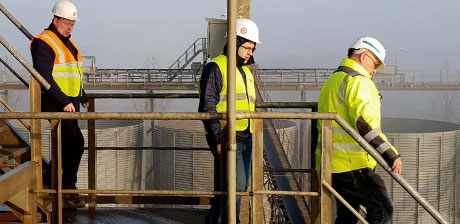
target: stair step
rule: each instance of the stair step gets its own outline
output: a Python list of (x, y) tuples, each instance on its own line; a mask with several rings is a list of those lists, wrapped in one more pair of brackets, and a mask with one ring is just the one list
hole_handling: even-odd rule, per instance
[(4, 148), (0, 148), (0, 163), (4, 163), (8, 161), (9, 160), (21, 155), (29, 152), (30, 148), (28, 147), (2, 147)]
[(0, 119), (0, 145), (4, 147), (7, 146), (27, 146), (29, 145), (27, 141), (19, 133), (8, 121), (4, 119)]
[(7, 206), (1, 205), (0, 208), (0, 222), (11, 222), (19, 220), (11, 211)]

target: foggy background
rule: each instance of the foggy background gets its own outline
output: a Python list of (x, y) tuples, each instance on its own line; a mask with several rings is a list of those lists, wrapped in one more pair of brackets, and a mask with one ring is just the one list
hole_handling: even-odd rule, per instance
[[(312, 1), (292, 0), (288, 1), (270, 0), (251, 0), (251, 17), (259, 26), (262, 44), (258, 45), (254, 58), (261, 68), (335, 68), (345, 56), (348, 46), (356, 39), (362, 36), (371, 36), (377, 38), (385, 47), (387, 52), (386, 63), (390, 65), (397, 65), (399, 71), (424, 71), (425, 76), (437, 76), (441, 73), (455, 75), (459, 74), (460, 48), (457, 42), (460, 38), (460, 22), (457, 18), (460, 2), (456, 1), (417, 1), (413, 0), (361, 1), (346, 0)], [(207, 25), (204, 18), (225, 18), (226, 10), (226, 1), (212, 0), (190, 1), (183, 0), (171, 1), (112, 1), (104, 0), (90, 1), (74, 0), (81, 20), (76, 23), (72, 36), (83, 55), (96, 56), (98, 68), (168, 68), (197, 38), (206, 37)], [(381, 91), (383, 116), (430, 119), (460, 123), (458, 93), (454, 91)], [(3, 0), (1, 4), (34, 35), (37, 35), (50, 24), (52, 17), (51, 11), (55, 0)], [(31, 63), (29, 41), (4, 15), (0, 15), (0, 34)], [(116, 100), (109, 101), (97, 100), (96, 111), (144, 111), (144, 100)], [(196, 111), (198, 100), (157, 100), (156, 110), (173, 112)], [(17, 111), (28, 111), (28, 94), (24, 91), (10, 91), (10, 101)], [(278, 92), (274, 91), (269, 94), (274, 101), (300, 101), (300, 92)], [(16, 70), (24, 70), (2, 46), (0, 50), (0, 57), (7, 60)], [(13, 80), (16, 78), (0, 66), (1, 79)], [(309, 91), (307, 97), (307, 101), (317, 101), (318, 91)]]

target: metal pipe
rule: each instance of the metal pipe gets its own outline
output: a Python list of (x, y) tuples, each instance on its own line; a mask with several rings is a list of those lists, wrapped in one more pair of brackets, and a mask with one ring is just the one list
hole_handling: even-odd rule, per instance
[(81, 112), (72, 113), (64, 112), (42, 112), (38, 113), (30, 112), (0, 112), (0, 118), (5, 119), (16, 119), (20, 118), (25, 119), (80, 119), (84, 120), (95, 119), (120, 120), (219, 120), (226, 119), (226, 114), (222, 113), (122, 113), (100, 112), (89, 112), (85, 113)]
[(227, 3), (227, 53), (227, 92), (228, 99), (227, 104), (227, 117), (228, 143), (229, 147), (228, 151), (227, 160), (228, 196), (227, 207), (228, 214), (227, 219), (229, 224), (236, 223), (237, 218), (236, 215), (236, 118), (235, 120), (236, 112), (236, 100), (235, 96), (236, 88), (236, 30), (237, 4), (236, 0), (228, 0)]
[(199, 94), (197, 93), (146, 93), (148, 94), (140, 93), (133, 93), (135, 94), (127, 93), (89, 93), (85, 96), (89, 99), (93, 98), (96, 99), (119, 98), (117, 99), (134, 98), (199, 98)]
[(9, 45), (7, 41), (0, 35), (0, 43), (17, 59), (31, 74), (38, 82), (42, 86), (47, 90), (51, 87), (49, 83), (29, 64), (18, 52), (13, 49), (11, 45)]
[[(61, 194), (94, 194), (98, 195), (103, 194), (124, 194), (131, 195), (135, 194), (154, 195), (178, 195), (182, 196), (191, 195), (198, 195), (202, 196), (211, 195), (225, 195), (228, 193), (224, 191), (184, 191), (162, 190), (107, 190), (99, 190), (83, 189), (73, 190), (67, 189), (63, 189)], [(252, 194), (257, 195), (275, 195), (298, 196), (320, 196), (319, 192), (305, 192), (283, 191), (275, 191), (263, 190), (259, 190), (254, 192), (236, 192), (236, 195), (241, 196), (248, 196)], [(43, 193), (56, 194), (56, 189), (41, 189), (39, 190), (34, 190), (33, 193)]]
[(13, 168), (15, 168), (23, 164), (0, 164), (0, 167)]
[(316, 102), (256, 102), (256, 108), (316, 108), (318, 107), (318, 103)]
[[(13, 108), (5, 101), (4, 102), (3, 98), (0, 97), (0, 101), (10, 112), (14, 112)], [(30, 130), (30, 126), (22, 119), (17, 119), (29, 130)]]
[(320, 193), (318, 192), (304, 192), (286, 191), (274, 191), (264, 190), (260, 190), (253, 193), (256, 195), (276, 195), (293, 196), (320, 196)]
[(433, 218), (440, 223), (444, 224), (448, 223), (436, 209), (418, 192), (406, 181), (404, 177), (399, 174), (394, 173), (391, 168), (377, 151), (362, 137), (342, 118), (338, 114), (334, 120), (361, 145), (360, 146), (364, 148), (383, 168), (387, 172), (421, 205)]
[[(8, 65), (6, 61), (5, 61), (1, 58), (0, 57), (0, 62), (14, 75), (28, 88), (29, 88), (29, 84), (15, 71), (12, 67)], [(1, 3), (0, 5), (1, 7)]]
[(21, 32), (22, 32), (30, 41), (33, 37), (27, 29), (16, 19), (7, 11), (5, 7), (2, 6), (2, 4), (0, 4), (0, 10)]
[[(88, 125), (88, 130), (87, 128), (88, 136), (88, 152), (87, 150), (88, 156), (88, 189), (96, 189), (97, 177), (97, 171), (96, 167), (97, 155), (96, 149), (95, 149), (97, 144), (96, 139), (96, 133), (95, 128), (96, 130), (95, 120), (91, 119), (87, 121)], [(95, 211), (96, 207), (96, 199), (95, 195), (89, 194), (88, 210)], [(89, 103), (88, 112), (95, 112), (95, 99), (89, 99)]]
[(262, 171), (267, 172), (301, 172), (310, 173), (315, 171), (315, 169), (289, 169), (279, 168), (281, 169), (273, 168), (266, 168)]
[(328, 190), (334, 194), (336, 198), (342, 202), (344, 206), (350, 210), (363, 224), (368, 224), (368, 223), (349, 203), (337, 192), (325, 181), (322, 182), (322, 183)]
[[(99, 150), (164, 150), (183, 151), (188, 151), (192, 150), (193, 151), (210, 151), (210, 148), (202, 147), (97, 147), (94, 149)], [(89, 147), (85, 147), (85, 150), (89, 149)]]
[[(213, 191), (184, 191), (162, 190), (148, 190), (144, 191), (140, 190), (96, 190), (86, 189), (73, 190), (63, 189), (61, 194), (93, 194), (97, 195), (104, 194), (122, 194), (131, 195), (135, 194), (152, 195), (175, 195), (177, 196), (196, 195), (204, 196), (209, 195), (209, 196), (216, 195), (225, 195), (227, 192)], [(33, 193), (44, 193), (55, 194), (57, 190), (53, 189), (41, 189), (39, 190), (34, 190)], [(246, 192), (240, 192), (247, 195), (249, 194)]]
[(247, 112), (243, 113), (236, 113), (236, 119), (250, 119), (248, 118), (255, 119), (314, 119), (329, 120), (333, 120), (337, 114), (333, 113), (323, 113), (311, 112), (307, 113), (295, 112), (252, 112), (250, 113)]
[[(192, 112), (188, 113), (184, 112), (166, 113), (145, 113), (111, 112), (89, 112), (85, 113), (79, 112), (74, 113), (60, 112), (7, 112), (9, 113), (0, 112), (0, 119), (81, 119), (85, 120), (92, 119), (119, 120), (223, 120), (227, 119), (227, 114), (223, 113), (196, 113)], [(236, 113), (236, 119), (314, 119), (331, 120), (335, 118), (335, 113), (302, 113), (280, 112), (254, 112), (250, 113)]]

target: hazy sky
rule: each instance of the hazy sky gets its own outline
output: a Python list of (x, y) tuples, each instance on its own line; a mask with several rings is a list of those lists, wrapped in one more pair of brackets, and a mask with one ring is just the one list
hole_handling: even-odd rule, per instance
[[(460, 38), (458, 12), (460, 8), (460, 1), (425, 1), (403, 0), (370, 1), (334, 0), (313, 1), (297, 0), (251, 0), (251, 17), (259, 25), (261, 44), (256, 47), (255, 58), (262, 68), (272, 67), (337, 67), (341, 59), (345, 56), (346, 50), (355, 39), (367, 35), (379, 39), (387, 49), (386, 63), (394, 66), (396, 59), (396, 48), (404, 48), (398, 52), (398, 65), (400, 69), (411, 70), (436, 70), (448, 68), (452, 70), (460, 70), (460, 45), (456, 43)], [(217, 0), (119, 1), (99, 0), (91, 1), (73, 0), (78, 9), (80, 19), (77, 23), (72, 36), (83, 54), (96, 56), (98, 68), (145, 68), (150, 57), (156, 57), (156, 67), (166, 68), (198, 38), (207, 36), (207, 24), (204, 18), (219, 18), (226, 13), (226, 0)], [(382, 103), (383, 117), (406, 117), (430, 119), (440, 119), (437, 113), (440, 107), (435, 105), (444, 94), (439, 92), (384, 91)], [(1, 4), (5, 7), (34, 35), (38, 34), (51, 23), (54, 0), (2, 0)], [(29, 42), (25, 36), (7, 20), (4, 15), (0, 15), (0, 34), (30, 62)], [(197, 111), (195, 106), (184, 108), (182, 103), (168, 103), (168, 107), (163, 107), (163, 111)], [(98, 111), (124, 111), (127, 107), (121, 102), (119, 108), (98, 106)], [(0, 57), (12, 56), (0, 45)], [(317, 101), (316, 93), (309, 94), (308, 101)], [(450, 93), (455, 99), (454, 105), (460, 104), (457, 93)], [(276, 100), (285, 101), (281, 93), (279, 100), (274, 92), (272, 98)], [(297, 97), (289, 98), (293, 101), (300, 101), (300, 93), (296, 92)], [(143, 101), (139, 101), (135, 106), (142, 110)], [(460, 116), (452, 120), (459, 121)], [(14, 67), (21, 67), (15, 62)], [(19, 100), (26, 100), (26, 95)], [(104, 105), (103, 101), (97, 105)]]
[[(251, 17), (259, 25), (262, 44), (257, 47), (255, 59), (263, 67), (336, 67), (345, 54), (349, 45), (357, 38), (366, 35), (379, 39), (387, 49), (387, 64), (395, 64), (396, 48), (404, 48), (398, 52), (399, 69), (432, 70), (446, 68), (459, 69), (460, 54), (457, 42), (460, 38), (458, 13), (460, 2), (452, 0), (444, 1), (391, 0), (381, 1), (326, 0), (322, 1), (288, 0), (251, 0)], [(155, 57), (157, 67), (166, 68), (197, 38), (206, 36), (207, 28), (206, 17), (217, 18), (226, 13), (226, 0), (202, 0), (198, 1), (182, 0), (154, 1), (150, 0), (126, 1), (116, 1), (102, 0), (90, 1), (74, 0), (81, 20), (77, 23), (72, 36), (83, 54), (96, 56), (98, 68), (134, 68), (145, 67), (150, 57)], [(49, 25), (52, 17), (51, 10), (55, 0), (4, 0), (0, 2), (35, 36)], [(0, 15), (0, 34), (30, 61), (29, 41), (8, 21), (4, 15)], [(9, 55), (4, 48), (0, 46), (0, 56)]]

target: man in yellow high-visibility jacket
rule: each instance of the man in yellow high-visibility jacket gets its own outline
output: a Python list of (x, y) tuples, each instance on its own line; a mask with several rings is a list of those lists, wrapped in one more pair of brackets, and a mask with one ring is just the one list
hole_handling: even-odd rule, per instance
[[(83, 71), (83, 66), (81, 54), (75, 44), (70, 38), (76, 20), (78, 20), (76, 7), (72, 2), (66, 0), (58, 1), (54, 6), (52, 12), (54, 15), (52, 22), (41, 34), (33, 38), (30, 45), (34, 67), (52, 87), (48, 90), (42, 89), (41, 100), (41, 108), (42, 112), (79, 112), (81, 103), (86, 109), (89, 105), (88, 101), (83, 90), (83, 83), (82, 79)], [(63, 189), (76, 189), (77, 174), (84, 148), (84, 139), (76, 119), (61, 120), (62, 140), (62, 185)], [(80, 199), (77, 194), (65, 194), (63, 197), (63, 206), (66, 208), (79, 208), (85, 206), (85, 202)], [(46, 176), (50, 176), (48, 171), (48, 175), (44, 175), (44, 184), (48, 185), (50, 181)]]
[[(353, 127), (376, 149), (393, 169), (394, 173), (402, 173), (402, 163), (399, 153), (388, 141), (386, 137), (381, 131), (381, 112), (380, 95), (375, 85), (371, 80), (377, 69), (384, 69), (385, 50), (381, 43), (372, 37), (363, 37), (354, 42), (348, 51), (348, 58), (343, 59), (337, 71), (330, 76), (321, 89), (318, 102), (318, 112), (330, 112), (337, 113)], [(333, 123), (332, 178), (333, 187), (358, 211), (361, 204), (367, 208), (366, 220), (370, 223), (387, 223), (393, 215), (393, 205), (387, 193), (384, 181), (374, 171), (377, 162), (346, 132), (335, 122)], [(358, 219), (339, 201), (337, 201), (337, 218), (334, 223), (357, 223)], [(321, 140), (321, 133), (318, 138), (318, 146), (316, 152), (316, 169), (320, 170)], [(317, 130), (321, 130), (319, 121)]]
[[(254, 78), (251, 72), (247, 66), (254, 63), (253, 54), (257, 43), (259, 43), (259, 33), (257, 25), (252, 21), (248, 19), (237, 19), (236, 24), (237, 44), (236, 93), (236, 110), (239, 112), (255, 112), (255, 89)], [(227, 112), (227, 45), (225, 45), (223, 54), (215, 58), (209, 63), (205, 67), (198, 83), (200, 96), (198, 112)], [(236, 136), (237, 140), (236, 165), (236, 190), (242, 192), (247, 190), (251, 166), (253, 121), (252, 119), (236, 120)], [(222, 190), (220, 184), (220, 180), (224, 178), (221, 174), (225, 166), (219, 162), (225, 154), (222, 150), (222, 146), (221, 137), (225, 138), (221, 131), (221, 124), (219, 120), (205, 120), (203, 121), (206, 132), (206, 138), (209, 146), (214, 157), (214, 171), (215, 186), (216, 190)], [(212, 201), (212, 206), (210, 211), (206, 218), (205, 224), (220, 223), (221, 209), (219, 197), (214, 197)], [(237, 211), (236, 216), (239, 224), (239, 216), (241, 199), (239, 196), (236, 203)]]

